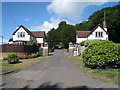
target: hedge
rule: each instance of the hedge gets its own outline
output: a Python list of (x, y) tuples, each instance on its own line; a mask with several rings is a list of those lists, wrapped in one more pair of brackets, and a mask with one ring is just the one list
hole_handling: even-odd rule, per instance
[(119, 49), (118, 51), (119, 46), (111, 41), (104, 40), (100, 40), (98, 41), (97, 41), (91, 44), (86, 48), (82, 54), (84, 65), (85, 63), (85, 66), (92, 68), (116, 68), (120, 66), (120, 56)]
[(83, 46), (87, 47), (89, 45), (95, 42), (101, 40), (99, 39), (94, 39), (90, 40), (86, 40), (81, 42), (80, 45)]

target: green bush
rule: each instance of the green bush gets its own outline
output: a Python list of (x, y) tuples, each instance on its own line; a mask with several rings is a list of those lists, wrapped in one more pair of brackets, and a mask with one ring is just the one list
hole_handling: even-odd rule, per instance
[(9, 64), (16, 63), (20, 60), (16, 57), (17, 58), (9, 58), (8, 61)]
[(35, 55), (36, 55), (36, 57), (42, 56), (42, 53), (37, 52)]
[(33, 40), (29, 42), (28, 45), (33, 46), (37, 46), (37, 42), (36, 42)]
[(17, 54), (15, 53), (10, 53), (12, 54), (8, 54), (8, 58), (16, 58), (17, 56)]
[(118, 51), (118, 47), (119, 49), (118, 45), (110, 41), (102, 40), (98, 40), (100, 41), (97, 41), (91, 44), (86, 48), (82, 54), (83, 58), (83, 63), (84, 61), (85, 66), (92, 68), (114, 68), (119, 66), (120, 64), (120, 55)]
[(79, 44), (82, 46), (84, 46), (85, 41), (83, 41)]
[(99, 41), (99, 39), (94, 39), (92, 40), (86, 40), (84, 43), (85, 48), (86, 47), (91, 44), (97, 41)]
[(8, 60), (8, 58), (3, 58), (3, 60)]
[(13, 63), (17, 63), (19, 60), (16, 53), (15, 53), (8, 54), (8, 55), (7, 59), (8, 57), (8, 62), (9, 64)]
[(28, 56), (23, 56), (22, 59), (28, 59)]
[(48, 50), (50, 51), (48, 52), (54, 52), (54, 48), (52, 48)]

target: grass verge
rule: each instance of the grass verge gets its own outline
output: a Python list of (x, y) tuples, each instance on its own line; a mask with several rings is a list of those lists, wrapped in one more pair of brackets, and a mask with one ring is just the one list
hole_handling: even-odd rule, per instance
[(85, 71), (87, 75), (94, 78), (94, 79), (98, 79), (103, 81), (106, 82), (111, 82), (115, 84), (119, 84), (120, 86), (120, 78), (117, 77), (119, 77), (119, 73), (120, 69), (93, 69), (85, 67), (84, 66), (83, 62), (82, 57), (78, 56), (73, 56), (68, 58), (70, 58), (70, 59), (74, 61), (76, 65), (84, 71)]
[(34, 64), (40, 61), (42, 61), (48, 58), (50, 56), (42, 56), (37, 58), (31, 59), (21, 59), (19, 63), (13, 64), (8, 64), (7, 60), (3, 60), (1, 66), (2, 64), (2, 71), (6, 71), (13, 70), (15, 71), (11, 74), (16, 73)]

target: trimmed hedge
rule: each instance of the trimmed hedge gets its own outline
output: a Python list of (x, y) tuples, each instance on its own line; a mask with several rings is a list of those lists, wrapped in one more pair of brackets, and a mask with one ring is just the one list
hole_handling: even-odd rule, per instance
[(80, 45), (83, 46), (87, 47), (89, 45), (97, 41), (99, 41), (99, 39), (94, 39), (90, 40), (86, 40), (81, 42)]
[(100, 40), (98, 41), (97, 41), (91, 44), (86, 48), (82, 54), (84, 65), (85, 63), (85, 66), (92, 68), (115, 68), (120, 66), (120, 54), (118, 50), (119, 46), (116, 44), (110, 41), (104, 40)]

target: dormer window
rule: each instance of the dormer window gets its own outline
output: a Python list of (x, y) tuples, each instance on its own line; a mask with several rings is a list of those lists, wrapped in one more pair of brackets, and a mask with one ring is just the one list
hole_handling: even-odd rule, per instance
[(19, 38), (24, 37), (25, 37), (25, 32), (19, 32), (17, 33)]
[(100, 38), (103, 37), (103, 32), (96, 32), (96, 37)]

